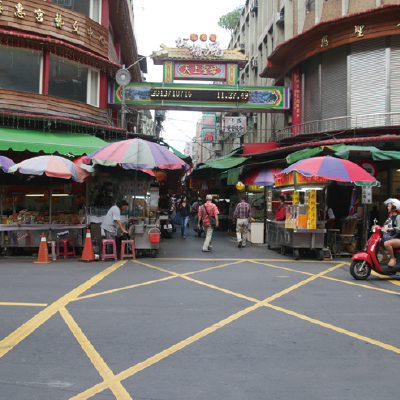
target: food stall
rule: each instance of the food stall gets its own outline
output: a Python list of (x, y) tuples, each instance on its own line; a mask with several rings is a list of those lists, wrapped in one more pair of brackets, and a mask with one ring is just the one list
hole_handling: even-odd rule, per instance
[(90, 196), (89, 197), (89, 205), (88, 224), (90, 224), (92, 236), (96, 238), (99, 243), (101, 239), (100, 226), (106, 215), (110, 207), (115, 204), (118, 199), (125, 199), (128, 203), (128, 207), (121, 215), (121, 223), (128, 231), (130, 236), (134, 238), (135, 242), (135, 250), (137, 255), (150, 252), (154, 258), (158, 252), (159, 244), (159, 237), (157, 234), (156, 221), (158, 208), (159, 192), (159, 187), (151, 186), (153, 180), (150, 175), (143, 173), (137, 174), (137, 171), (121, 171), (120, 174), (97, 173), (94, 177), (88, 184)]
[(50, 186), (15, 186), (5, 185), (0, 187), (0, 212), (1, 216), (0, 235), (2, 248), (39, 248), (42, 233), (46, 233), (47, 240), (56, 239), (60, 237), (72, 239), (76, 247), (83, 247), (84, 231), (86, 227), (85, 202), (85, 188), (83, 184), (77, 183), (69, 183)]
[[(286, 253), (289, 249), (292, 249), (294, 259), (299, 259), (300, 255), (300, 250), (305, 249), (314, 250), (321, 261), (325, 257), (323, 253), (325, 232), (324, 221), (318, 221), (317, 204), (317, 191), (324, 193), (329, 182), (327, 179), (314, 176), (306, 177), (294, 171), (279, 178), (275, 178), (275, 187), (282, 192), (292, 192), (292, 205), (286, 205), (286, 221), (276, 221), (271, 219), (267, 219), (266, 224), (266, 242), (269, 247), (280, 247), (282, 255)], [(272, 210), (272, 205), (268, 203), (268, 208)], [(271, 202), (271, 197), (267, 196), (268, 202)]]

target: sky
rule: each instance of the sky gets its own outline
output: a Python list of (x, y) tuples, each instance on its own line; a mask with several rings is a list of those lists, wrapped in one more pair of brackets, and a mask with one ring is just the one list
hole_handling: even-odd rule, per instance
[[(196, 2), (187, 2), (175, 0), (134, 0), (134, 28), (139, 54), (147, 56), (160, 49), (160, 45), (164, 44), (168, 47), (177, 47), (175, 42), (179, 37), (187, 38), (192, 34), (216, 34), (221, 49), (227, 49), (230, 38), (230, 33), (217, 25), (220, 17), (232, 11), (237, 7), (245, 4), (245, 0), (204, 0)], [(161, 135), (166, 142), (181, 152), (184, 152), (185, 142), (190, 142), (195, 135), (196, 125), (200, 113), (187, 111), (167, 111), (166, 118)], [(147, 58), (148, 74), (145, 75), (147, 82), (162, 82), (163, 66), (155, 66), (152, 59)]]

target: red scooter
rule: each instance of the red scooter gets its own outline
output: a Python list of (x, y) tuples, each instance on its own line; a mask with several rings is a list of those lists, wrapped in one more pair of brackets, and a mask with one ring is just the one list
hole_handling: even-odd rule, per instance
[(380, 264), (378, 260), (379, 248), (379, 241), (383, 233), (382, 231), (382, 227), (378, 225), (374, 225), (371, 230), (372, 234), (365, 246), (364, 251), (353, 255), (352, 260), (353, 260), (350, 266), (350, 274), (357, 280), (366, 280), (371, 273), (372, 268), (376, 272), (383, 275), (396, 275), (396, 273), (400, 272), (400, 249), (394, 249), (394, 255), (397, 261), (395, 267), (390, 267), (386, 264)]

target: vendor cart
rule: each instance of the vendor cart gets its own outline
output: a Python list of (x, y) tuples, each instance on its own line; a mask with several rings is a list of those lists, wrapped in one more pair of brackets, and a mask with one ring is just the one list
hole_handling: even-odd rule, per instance
[(293, 249), (293, 258), (297, 261), (300, 257), (300, 250), (303, 249), (315, 250), (318, 260), (324, 260), (324, 241), (325, 229), (290, 229), (282, 227), (280, 232), (281, 254), (286, 254), (287, 249)]
[(269, 248), (280, 248), (282, 255), (286, 254), (291, 248), (293, 252), (293, 258), (297, 261), (300, 257), (300, 250), (307, 249), (315, 251), (318, 259), (320, 260), (324, 259), (324, 241), (325, 229), (285, 228), (285, 221), (280, 221), (266, 220), (266, 242)]
[(154, 259), (157, 256), (159, 248), (161, 234), (159, 229), (155, 225), (141, 224), (132, 225), (129, 231), (130, 236), (134, 238), (135, 250), (135, 257), (144, 254), (151, 254)]

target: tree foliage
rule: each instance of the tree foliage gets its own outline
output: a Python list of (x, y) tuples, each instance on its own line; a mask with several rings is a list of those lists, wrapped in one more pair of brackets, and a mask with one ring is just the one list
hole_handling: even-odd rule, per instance
[(231, 32), (232, 33), (235, 29), (239, 21), (244, 5), (238, 7), (232, 11), (220, 17), (218, 24), (221, 27)]

